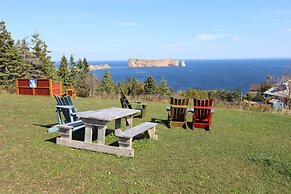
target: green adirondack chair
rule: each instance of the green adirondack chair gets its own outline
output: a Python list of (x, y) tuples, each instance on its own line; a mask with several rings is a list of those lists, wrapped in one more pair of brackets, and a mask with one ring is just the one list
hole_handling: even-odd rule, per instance
[(133, 101), (129, 102), (126, 97), (122, 91), (120, 91), (121, 97), (120, 95), (120, 99), (121, 107), (123, 108), (134, 109), (142, 111), (140, 115), (138, 115), (141, 119), (145, 113), (145, 111), (147, 104), (145, 103), (140, 102), (142, 101)]

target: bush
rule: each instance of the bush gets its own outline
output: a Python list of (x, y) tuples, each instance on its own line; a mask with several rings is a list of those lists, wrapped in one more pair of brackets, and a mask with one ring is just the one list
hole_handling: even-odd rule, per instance
[(273, 110), (272, 106), (271, 106), (267, 104), (263, 104), (249, 103), (244, 103), (246, 102), (242, 103), (242, 109), (245, 110), (259, 112), (269, 112), (273, 111)]

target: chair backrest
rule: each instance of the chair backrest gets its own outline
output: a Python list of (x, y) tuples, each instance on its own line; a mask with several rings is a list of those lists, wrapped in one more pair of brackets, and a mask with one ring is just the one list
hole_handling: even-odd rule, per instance
[(170, 110), (171, 121), (186, 121), (186, 117), (189, 100), (188, 98), (179, 98), (171, 97), (170, 100), (170, 105), (171, 103)]
[(125, 108), (132, 109), (132, 107), (126, 97), (122, 91), (120, 91), (121, 95), (120, 100), (122, 108)]
[[(195, 98), (193, 99), (194, 117), (197, 119), (207, 119), (209, 116), (211, 112), (212, 104), (212, 99), (195, 99)], [(203, 107), (205, 108), (200, 108)], [(209, 109), (204, 109), (207, 108)]]
[[(68, 106), (73, 106), (72, 111), (72, 113), (77, 113), (77, 110), (76, 110), (72, 100), (70, 96), (63, 96), (65, 97), (58, 96), (54, 94), (54, 96), (57, 102), (57, 105)], [(70, 113), (69, 109), (62, 108), (61, 111), (62, 112), (64, 117), (66, 121), (67, 122), (71, 122), (71, 119), (72, 115), (70, 115)], [(77, 119), (76, 115), (73, 115), (74, 122), (76, 119), (77, 121)]]
[(189, 99), (187, 98), (181, 98), (171, 97), (170, 100), (170, 104), (173, 105), (188, 105), (189, 103)]

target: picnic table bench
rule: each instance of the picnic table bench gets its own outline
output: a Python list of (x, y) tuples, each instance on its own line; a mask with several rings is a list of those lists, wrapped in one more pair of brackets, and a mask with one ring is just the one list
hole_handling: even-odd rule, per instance
[(155, 135), (156, 127), (157, 123), (147, 122), (145, 122), (141, 124), (131, 128), (127, 129), (124, 131), (120, 130), (120, 129), (115, 131), (115, 135), (119, 138), (119, 141), (118, 142), (120, 147), (123, 147), (131, 149), (133, 136), (134, 137), (138, 135), (146, 132), (147, 137), (157, 140), (159, 136)]

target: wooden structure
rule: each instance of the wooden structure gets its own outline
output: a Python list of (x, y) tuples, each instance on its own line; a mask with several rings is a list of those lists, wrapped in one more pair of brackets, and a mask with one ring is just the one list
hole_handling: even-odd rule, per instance
[(188, 111), (188, 107), (189, 99), (187, 98), (179, 98), (171, 97), (170, 100), (170, 107), (168, 110), (168, 119), (169, 127), (175, 126), (184, 127), (186, 128), (187, 126), (186, 115)]
[[(140, 110), (117, 108), (112, 107), (110, 108), (94, 111), (90, 111), (80, 112), (77, 114), (80, 118), (85, 124), (85, 130), (84, 141), (72, 140), (72, 135), (73, 127), (66, 124), (58, 126), (61, 136), (60, 138), (57, 138), (57, 144), (65, 145), (71, 147), (90, 150), (100, 152), (121, 155), (129, 157), (134, 157), (134, 151), (132, 147), (132, 143), (133, 137), (139, 134), (146, 132), (150, 138), (157, 139), (157, 137), (155, 134), (155, 129), (156, 123), (146, 122), (137, 126), (132, 127), (133, 123), (133, 116), (141, 112)], [(105, 145), (105, 137), (107, 126), (111, 120), (115, 122), (115, 134), (118, 138), (119, 147)], [(92, 137), (94, 128), (98, 130), (97, 137), (97, 143), (92, 143)], [(125, 117), (126, 125), (127, 129), (123, 131), (121, 128), (121, 119)]]
[(60, 95), (61, 97), (62, 93), (62, 86), (61, 82), (54, 83), (51, 79), (16, 79), (16, 93), (22, 95), (36, 95), (49, 96), (53, 96), (53, 94)]
[(212, 123), (212, 115), (214, 112), (212, 109), (212, 99), (195, 99), (194, 97), (193, 102), (194, 107), (193, 105), (194, 110), (193, 115), (193, 128), (203, 128), (207, 130), (209, 130), (209, 128)]
[(142, 118), (145, 113), (147, 104), (145, 103), (140, 102), (142, 101), (133, 101), (129, 102), (123, 92), (121, 90), (120, 94), (121, 92), (120, 100), (121, 106), (122, 108), (133, 109), (140, 110), (141, 112), (139, 116), (140, 117)]
[(71, 96), (72, 98), (76, 98), (76, 93), (73, 87), (71, 86), (66, 86), (66, 96)]
[[(77, 109), (76, 109), (70, 96), (66, 96), (62, 97), (54, 95), (55, 98), (57, 103), (56, 105), (56, 109), (58, 120), (58, 124), (60, 125), (66, 123), (70, 123), (69, 126), (73, 126), (73, 131), (80, 129), (85, 127), (84, 123), (77, 117)], [(58, 129), (57, 125), (54, 126), (48, 129), (48, 132), (54, 132), (58, 131)], [(64, 120), (62, 117), (63, 114)]]

